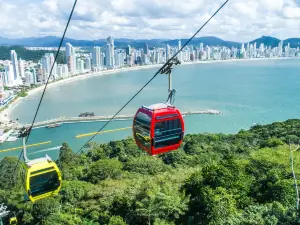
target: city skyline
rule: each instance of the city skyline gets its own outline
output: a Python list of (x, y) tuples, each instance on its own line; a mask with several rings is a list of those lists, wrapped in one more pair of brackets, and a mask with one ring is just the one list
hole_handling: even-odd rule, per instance
[[(62, 64), (54, 63), (54, 53), (45, 53), (38, 62), (23, 61), (20, 57), (19, 61), (15, 50), (11, 50), (11, 60), (1, 61), (0, 62), (4, 68), (0, 74), (3, 84), (10, 87), (15, 87), (21, 85), (25, 85), (29, 86), (44, 83), (48, 80), (49, 76), (51, 81), (65, 78), (71, 76), (93, 72), (99, 72), (103, 70), (120, 68), (124, 67), (141, 66), (160, 64), (164, 63), (177, 53), (182, 47), (181, 39), (177, 41), (177, 45), (173, 46), (166, 44), (165, 47), (155, 47), (150, 49), (147, 43), (144, 43), (142, 48), (134, 48), (128, 44), (125, 48), (114, 47), (114, 37), (110, 36), (106, 40), (106, 45), (102, 48), (102, 52), (100, 46), (95, 46), (89, 51), (83, 48), (74, 46), (67, 41), (64, 48), (66, 64)], [(299, 47), (295, 48), (291, 47), (289, 42), (284, 47), (283, 40), (280, 40), (277, 46), (273, 47), (267, 45), (263, 43), (242, 43), (239, 48), (235, 47), (217, 46), (210, 46), (203, 43), (196, 45), (186, 45), (176, 57), (182, 62), (190, 62), (216, 60), (247, 59), (258, 58), (300, 57), (300, 52)]]
[[(67, 35), (71, 38), (90, 40), (104, 39), (108, 36), (139, 39), (170, 39), (189, 38), (224, 1), (219, 0), (212, 2), (205, 0), (188, 0), (184, 2), (179, 0), (162, 1), (130, 0), (116, 0), (99, 2), (94, 0), (88, 2), (78, 1)], [(217, 36), (225, 40), (240, 41), (245, 42), (258, 37), (263, 33), (268, 36), (273, 36), (283, 39), (290, 37), (300, 37), (300, 29), (299, 24), (300, 10), (299, 1), (293, 0), (231, 0), (199, 35), (204, 36)], [(61, 37), (73, 1), (69, 0), (64, 1), (52, 0), (3, 0), (0, 4), (0, 12), (3, 18), (0, 23), (1, 35), (10, 38), (56, 36)]]

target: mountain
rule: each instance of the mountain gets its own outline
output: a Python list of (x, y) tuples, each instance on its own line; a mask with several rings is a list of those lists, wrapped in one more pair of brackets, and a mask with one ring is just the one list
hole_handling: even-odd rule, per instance
[(284, 40), (283, 45), (288, 45), (286, 44), (290, 43), (290, 47), (295, 48), (300, 47), (300, 38), (291, 38)]
[[(203, 43), (205, 45), (214, 46), (218, 46), (235, 47), (240, 47), (241, 45), (241, 43), (228, 41), (225, 41), (219, 38), (211, 36), (207, 36), (203, 37), (195, 38), (189, 43), (192, 45), (200, 45), (200, 43)], [(164, 43), (171, 45), (171, 46), (178, 45), (178, 40), (180, 39), (178, 39), (174, 40), (167, 41)], [(181, 39), (181, 44), (183, 45), (190, 39)]]
[[(16, 45), (32, 47), (57, 47), (60, 42), (60, 37), (50, 36), (46, 36), (46, 37), (11, 39), (0, 37), (0, 45), (4, 45), (8, 46), (12, 45)], [(120, 47), (125, 47), (128, 45), (138, 48), (143, 47), (147, 43), (150, 48), (155, 47), (162, 47), (168, 44), (172, 46), (177, 46), (179, 38), (174, 40), (160, 39), (140, 39), (134, 40), (136, 39), (117, 38), (115, 41), (115, 46)], [(192, 45), (199, 45), (200, 43), (204, 43), (204, 45), (217, 46), (237, 47), (241, 44), (237, 42), (225, 41), (219, 38), (211, 36), (206, 37), (194, 38), (191, 42)], [(68, 42), (75, 46), (87, 46), (85, 47), (94, 46), (102, 46), (106, 44), (106, 39), (90, 40), (92, 41), (86, 40), (77, 40), (69, 38), (65, 38), (63, 45), (64, 45)], [(181, 39), (182, 45), (188, 41), (188, 39)]]
[(262, 42), (265, 46), (269, 46), (273, 47), (278, 46), (278, 45), (280, 41), (279, 39), (273, 37), (267, 36), (263, 36), (250, 42), (250, 44), (254, 44), (256, 41), (256, 46), (259, 47)]
[[(33, 47), (57, 47), (60, 42), (60, 37), (51, 36), (41, 37), (24, 38), (16, 39), (11, 39), (0, 36), (0, 45), (10, 46), (15, 45)], [(123, 48), (129, 45), (136, 48), (143, 48), (146, 42), (150, 48), (157, 47), (163, 47), (167, 44), (174, 46), (178, 46), (178, 39), (169, 40), (167, 39), (138, 39), (116, 38), (115, 41), (115, 47)], [(225, 46), (230, 48), (233, 47), (240, 47), (241, 43), (238, 42), (228, 41), (212, 36), (205, 36), (203, 37), (194, 38), (190, 43), (190, 44), (199, 46), (200, 43), (211, 46)], [(87, 47), (96, 46), (104, 46), (106, 43), (106, 39), (90, 40), (78, 40), (69, 38), (65, 38), (63, 45), (64, 45), (68, 42), (75, 46)], [(263, 36), (249, 42), (251, 44), (256, 43), (258, 48), (262, 42), (265, 46), (269, 46), (273, 47), (278, 46), (280, 40), (274, 37), (268, 36)], [(283, 41), (283, 46), (286, 46), (289, 42), (291, 47), (300, 47), (300, 38), (290, 38)], [(181, 39), (181, 44), (184, 45), (189, 39)]]
[[(5, 46), (17, 45), (31, 47), (56, 47), (59, 45), (61, 37), (49, 36), (45, 36), (47, 37), (38, 37), (15, 39), (10, 39), (2, 37), (0, 37), (0, 45), (7, 45)], [(161, 44), (167, 40), (163, 39), (138, 40), (121, 38), (119, 39), (115, 39), (115, 46), (121, 47), (125, 47), (129, 44), (133, 46), (134, 47), (143, 47), (146, 42), (150, 48), (151, 47), (157, 46)], [(63, 42), (63, 46), (64, 45), (68, 42), (75, 46), (82, 46), (80, 47), (87, 46), (85, 47), (94, 46), (102, 46), (106, 44), (106, 39), (91, 40), (78, 40), (69, 38), (65, 38)]]
[[(265, 46), (269, 46), (274, 47), (279, 45), (280, 39), (275, 38), (273, 37), (267, 36), (263, 36), (250, 42), (250, 44), (253, 44), (255, 41), (258, 48), (262, 42)], [(290, 39), (283, 40), (283, 46), (289, 45), (288, 44), (289, 42), (290, 46), (290, 47), (295, 48), (300, 47), (300, 38), (288, 38)]]

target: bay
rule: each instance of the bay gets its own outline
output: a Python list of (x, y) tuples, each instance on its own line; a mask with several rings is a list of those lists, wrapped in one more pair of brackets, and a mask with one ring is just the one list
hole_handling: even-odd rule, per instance
[[(294, 118), (299, 118), (300, 102), (300, 59), (283, 59), (269, 60), (228, 62), (194, 64), (177, 66), (173, 72), (173, 87), (177, 90), (175, 104), (181, 111), (213, 109), (219, 110), (223, 113), (219, 115), (194, 115), (185, 117), (186, 133), (218, 132), (227, 133), (235, 133), (242, 129), (247, 129), (256, 123), (264, 124)], [(153, 76), (157, 69), (153, 69), (130, 71), (85, 79), (49, 88), (46, 93), (38, 115), (37, 121), (65, 116), (74, 116), (87, 111), (93, 112), (97, 115), (112, 115), (140, 88)], [(28, 144), (50, 140), (51, 144), (28, 149), (30, 153), (35, 153), (32, 157), (39, 157), (47, 152), (35, 152), (59, 146), (63, 142), (67, 142), (75, 152), (89, 137), (77, 139), (76, 135), (95, 131), (100, 128), (103, 122), (90, 122), (86, 123), (64, 124), (60, 127), (53, 129), (42, 128), (33, 130)], [(166, 75), (158, 75), (156, 79), (139, 94), (120, 114), (133, 114), (141, 106), (165, 101), (167, 97), (168, 79)], [(13, 119), (18, 118), (21, 123), (31, 123), (41, 93), (26, 97), (17, 107), (15, 107), (12, 115)], [(130, 130), (98, 135), (94, 140), (98, 142), (107, 142), (111, 140), (119, 140), (132, 135)], [(115, 121), (108, 125), (107, 130), (117, 128), (130, 126), (133, 121)], [(20, 141), (10, 143), (0, 144), (0, 150), (21, 145)], [(11, 151), (0, 154), (0, 158), (7, 155), (17, 155), (21, 151)], [(46, 153), (55, 158), (58, 156), (58, 151), (54, 149)]]

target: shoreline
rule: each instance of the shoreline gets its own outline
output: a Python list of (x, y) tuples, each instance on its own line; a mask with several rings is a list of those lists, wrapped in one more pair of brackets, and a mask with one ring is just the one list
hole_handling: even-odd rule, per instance
[[(119, 72), (123, 72), (139, 70), (155, 68), (159, 68), (164, 64), (153, 64), (155, 65), (150, 65), (130, 67), (120, 68), (96, 72), (92, 72), (84, 74), (72, 76), (53, 82), (48, 84), (47, 88), (53, 88), (65, 84), (89, 78), (91, 77), (102, 76), (119, 73)], [(0, 113), (0, 122), (6, 122), (10, 121), (12, 110), (17, 106), (24, 100), (29, 96), (36, 94), (44, 90), (45, 84), (38, 87), (28, 91), (28, 95), (25, 97), (19, 97), (7, 105), (9, 106)], [(220, 63), (241, 62), (258, 61), (269, 60), (300, 59), (293, 57), (281, 57), (279, 58), (259, 58), (239, 59), (217, 60), (200, 60), (198, 61), (184, 62), (179, 65), (207, 64), (210, 63)]]

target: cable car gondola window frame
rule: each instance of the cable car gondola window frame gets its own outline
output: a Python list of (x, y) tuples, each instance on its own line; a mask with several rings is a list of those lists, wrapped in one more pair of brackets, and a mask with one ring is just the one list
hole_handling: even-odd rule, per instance
[(152, 118), (152, 114), (147, 113), (143, 111), (139, 111), (136, 115), (134, 120), (133, 127), (135, 138), (139, 140), (140, 144), (150, 151), (151, 147), (151, 130)]
[[(161, 120), (155, 121), (154, 130), (154, 146), (153, 146), (155, 151), (158, 151), (159, 149), (174, 145), (180, 144), (182, 140), (183, 135), (183, 128), (180, 119), (177, 114), (177, 117), (173, 117), (167, 120)], [(159, 132), (157, 132), (157, 127), (162, 125), (164, 127), (160, 128), (163, 130)]]
[[(57, 190), (57, 189), (60, 185), (60, 182), (58, 172), (57, 174), (56, 170), (54, 170), (44, 173), (39, 173), (38, 175), (30, 176), (29, 181), (30, 185), (29, 189), (32, 197), (37, 197), (46, 193), (48, 193)], [(44, 175), (45, 176), (50, 176), (49, 180), (48, 178), (47, 181), (48, 182), (36, 182), (37, 176), (41, 181), (41, 177)], [(45, 183), (47, 183), (52, 180), (53, 181), (54, 181), (52, 185), (50, 186)], [(34, 191), (32, 191), (35, 189), (41, 189), (43, 190)], [(33, 189), (33, 185), (37, 186)], [(42, 180), (46, 180), (44, 179), (42, 178)], [(49, 174), (50, 173), (52, 174)], [(50, 187), (47, 187), (48, 186)]]

